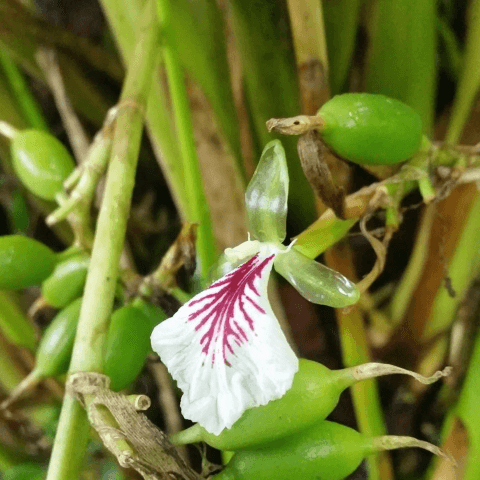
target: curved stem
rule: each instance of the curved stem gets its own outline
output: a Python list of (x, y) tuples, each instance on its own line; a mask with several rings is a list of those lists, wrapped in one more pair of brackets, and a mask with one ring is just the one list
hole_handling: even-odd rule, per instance
[(38, 370), (34, 369), (11, 391), (9, 395), (0, 405), (0, 411), (6, 409), (26, 392), (26, 391), (35, 387), (41, 379), (41, 375), (40, 375)]
[(428, 442), (417, 439), (413, 437), (405, 436), (399, 436), (387, 435), (385, 436), (375, 437), (371, 439), (373, 448), (373, 451), (381, 451), (412, 447), (420, 448), (428, 451), (434, 454), (434, 455), (442, 457), (446, 459), (455, 467), (457, 464), (453, 458), (438, 447)]
[[(143, 126), (143, 113), (146, 107), (148, 88), (151, 82), (157, 55), (157, 44), (159, 31), (154, 10), (153, 2), (148, 1), (145, 5), (139, 27), (139, 33), (134, 56), (123, 87), (113, 142), (111, 158), (107, 174), (104, 197), (98, 220), (97, 227), (78, 326), (70, 366), (70, 373), (78, 371), (92, 371), (101, 372), (104, 365), (104, 355), (109, 319), (112, 309), (121, 253), (125, 238), (126, 226), (131, 200)], [(46, 480), (72, 480), (78, 477), (84, 452), (88, 439), (89, 425), (85, 411), (67, 392), (63, 405)]]
[(203, 182), (198, 161), (191, 120), (187, 93), (176, 47), (172, 41), (170, 18), (170, 0), (156, 0), (157, 12), (164, 35), (163, 55), (174, 114), (183, 168), (185, 190), (190, 193), (188, 207), (187, 222), (199, 222), (197, 247), (202, 276), (208, 271), (215, 261), (217, 255), (209, 210), (203, 187)]
[(480, 83), (480, 2), (472, 1), (470, 9), (470, 15), (465, 52), (463, 69), (455, 99), (452, 113), (445, 140), (448, 144), (456, 144), (460, 138), (462, 132), (471, 110), (474, 98), (478, 90)]
[(380, 363), (371, 362), (342, 370), (342, 376), (350, 377), (355, 382), (387, 375), (396, 374), (403, 374), (411, 376), (423, 384), (427, 385), (435, 382), (441, 378), (447, 376), (451, 373), (452, 369), (451, 367), (447, 367), (443, 370), (437, 372), (431, 376), (427, 377), (405, 369), (393, 365)]

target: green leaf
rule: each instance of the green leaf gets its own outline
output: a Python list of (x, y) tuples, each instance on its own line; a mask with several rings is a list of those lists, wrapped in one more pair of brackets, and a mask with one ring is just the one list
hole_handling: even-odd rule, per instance
[(287, 253), (278, 255), (274, 264), (276, 271), (282, 275), (300, 294), (312, 303), (321, 304), (337, 308), (345, 307), (353, 304), (358, 301), (360, 294), (358, 289), (355, 284), (339, 273), (305, 256), (294, 249)]
[(261, 158), (246, 191), (246, 207), (251, 230), (255, 237), (262, 242), (282, 242), (286, 235), (286, 221), (289, 178), (284, 148), (279, 140), (273, 140), (266, 145), (262, 153)]

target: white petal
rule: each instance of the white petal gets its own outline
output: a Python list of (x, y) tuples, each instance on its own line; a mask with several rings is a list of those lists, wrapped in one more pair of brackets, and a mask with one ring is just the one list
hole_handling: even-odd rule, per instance
[(171, 318), (158, 325), (151, 334), (152, 345), (184, 393), (181, 402), (182, 414), (187, 418), (198, 423), (211, 433), (218, 434), (225, 428), (230, 428), (246, 409), (265, 404), (284, 395), (291, 386), (294, 375), (298, 369), (298, 360), (288, 344), (272, 311), (267, 296), (267, 285), (275, 254), (263, 255), (259, 253), (213, 284), (186, 304)]

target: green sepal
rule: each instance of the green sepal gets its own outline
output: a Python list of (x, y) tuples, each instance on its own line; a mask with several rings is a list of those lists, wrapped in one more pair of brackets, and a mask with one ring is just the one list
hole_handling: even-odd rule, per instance
[(284, 148), (279, 140), (273, 140), (265, 146), (254, 174), (247, 188), (245, 196), (248, 218), (251, 230), (254, 236), (262, 242), (274, 242), (281, 243), (286, 235), (286, 223), (289, 180), (288, 172)]
[(283, 276), (300, 294), (312, 303), (321, 304), (337, 308), (345, 307), (354, 304), (359, 300), (360, 293), (355, 284), (339, 273), (309, 258), (292, 248), (289, 252), (277, 255), (274, 265), (277, 272)]

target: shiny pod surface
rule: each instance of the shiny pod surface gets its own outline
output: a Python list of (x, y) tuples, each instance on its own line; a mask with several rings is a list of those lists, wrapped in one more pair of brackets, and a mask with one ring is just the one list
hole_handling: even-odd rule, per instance
[(42, 296), (50, 305), (57, 308), (61, 308), (67, 305), (77, 298), (81, 296), (83, 291), (89, 263), (89, 257), (85, 254), (79, 254), (62, 262), (57, 264), (53, 272), (42, 284), (41, 290)]
[(397, 100), (382, 95), (361, 93), (349, 93), (341, 95), (337, 95), (323, 105), (317, 114), (324, 120), (325, 126), (320, 132), (325, 143), (338, 155), (353, 162), (361, 164), (384, 165), (394, 164), (407, 160), (419, 149), (422, 137), (422, 124), (419, 115), (409, 106)]
[(25, 288), (34, 285), (39, 284), (51, 274), (55, 266), (55, 255), (53, 251), (43, 244), (31, 238), (19, 235), (0, 236), (0, 289), (16, 289)]
[(342, 480), (357, 468), (365, 456), (373, 452), (372, 444), (369, 439), (351, 428), (332, 422), (322, 421), (307, 430), (270, 444), (261, 450), (249, 451), (242, 451), (235, 454), (226, 467), (220, 474), (213, 476), (211, 480), (290, 480), (294, 479), (309, 480)]
[(39, 344), (36, 356), (36, 365), (34, 369), (39, 377), (47, 377), (60, 375), (66, 373), (69, 364), (80, 313), (82, 299), (80, 297), (58, 313), (46, 329)]
[(150, 337), (152, 330), (151, 321), (138, 307), (131, 305), (127, 305), (115, 311), (112, 315), (107, 337), (107, 341), (104, 373), (111, 378), (111, 389), (117, 391), (127, 387), (132, 382), (133, 382), (143, 367), (147, 356), (151, 349), (150, 342)]
[(234, 451), (249, 448), (260, 448), (262, 444), (281, 438), (304, 429), (314, 423), (324, 419), (331, 413), (337, 404), (341, 393), (351, 381), (346, 381), (342, 375), (342, 370), (331, 370), (319, 363), (303, 359), (299, 359), (299, 371), (295, 374), (292, 386), (284, 396), (265, 405), (247, 410), (230, 429), (226, 429), (218, 435), (211, 434), (198, 424), (172, 436), (172, 442), (178, 444), (202, 441), (218, 449)]
[(55, 137), (45, 132), (37, 130), (24, 130), (17, 133), (11, 141), (12, 164), (16, 174), (28, 190), (44, 200), (54, 200), (57, 193), (61, 191), (63, 182), (73, 170), (75, 166), (73, 159), (63, 144)]
[(150, 320), (150, 324), (152, 329), (163, 321), (168, 318), (164, 311), (159, 307), (153, 304), (148, 302), (140, 297), (138, 297), (133, 300), (132, 305), (141, 310)]

